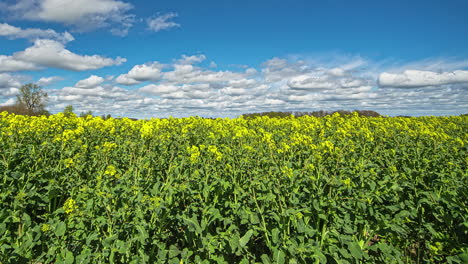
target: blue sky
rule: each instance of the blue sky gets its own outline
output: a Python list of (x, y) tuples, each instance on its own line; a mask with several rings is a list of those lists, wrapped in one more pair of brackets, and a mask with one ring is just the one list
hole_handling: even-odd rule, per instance
[(90, 110), (97, 114), (109, 113), (115, 116), (150, 117), (199, 115), (204, 116), (234, 117), (242, 113), (268, 111), (305, 111), (347, 109), (373, 110), (389, 115), (455, 115), (468, 112), (468, 2), (463, 0), (397, 1), (354, 1), (334, 0), (312, 1), (179, 1), (55, 0), (20, 0), (0, 2), (0, 105), (12, 104), (20, 86), (29, 82), (37, 82), (49, 92), (48, 109), (52, 112), (59, 112), (67, 105), (72, 104), (78, 112)]

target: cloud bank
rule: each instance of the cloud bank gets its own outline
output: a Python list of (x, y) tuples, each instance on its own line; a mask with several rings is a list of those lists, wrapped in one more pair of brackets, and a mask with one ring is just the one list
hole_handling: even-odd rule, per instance
[[(98, 114), (110, 113), (117, 115), (145, 118), (153, 117), (198, 115), (216, 117), (230, 116), (234, 117), (243, 113), (267, 111), (305, 111), (346, 109), (373, 110), (386, 114), (396, 115), (445, 114), (458, 114), (468, 111), (468, 86), (464, 78), (465, 71), (461, 70), (451, 72), (411, 74), (417, 70), (406, 70), (387, 79), (388, 73), (373, 66), (372, 62), (352, 57), (345, 61), (324, 65), (318, 62), (311, 63), (302, 60), (275, 58), (266, 61), (258, 68), (249, 68), (236, 71), (222, 70), (214, 70), (209, 65), (202, 66), (206, 56), (202, 55), (184, 56), (169, 63), (154, 61), (136, 65), (129, 71), (110, 81), (96, 75), (77, 82), (74, 86), (56, 90), (51, 97), (55, 102), (56, 111), (70, 103), (80, 110), (92, 110)], [(378, 69), (372, 73), (367, 72), (369, 68)], [(399, 81), (401, 76), (410, 81)], [(401, 89), (404, 84), (406, 89)]]
[[(62, 111), (66, 105), (72, 104), (78, 112), (91, 110), (96, 114), (106, 114), (110, 113), (114, 116), (128, 116), (140, 118), (197, 115), (211, 117), (234, 117), (244, 113), (268, 111), (306, 111), (347, 109), (372, 110), (391, 115), (429, 115), (459, 114), (468, 112), (468, 72), (465, 68), (453, 69), (453, 65), (462, 65), (462, 63), (451, 61), (439, 64), (441, 71), (421, 70), (417, 62), (405, 64), (387, 66), (358, 57), (342, 58), (336, 62), (295, 58), (272, 58), (265, 61), (257, 67), (243, 67), (236, 70), (224, 70), (219, 65), (216, 69), (206, 62), (207, 57), (201, 53), (194, 55), (183, 55), (168, 62), (154, 61), (134, 65), (126, 72), (122, 72), (114, 77), (91, 74), (86, 78), (72, 82), (71, 86), (55, 89), (48, 88), (49, 98), (49, 109), (53, 112)], [(0, 69), (4, 68), (51, 67), (72, 70), (90, 70), (121, 63), (118, 59), (105, 58), (97, 55), (79, 55), (65, 49), (64, 44), (54, 40), (36, 40), (33, 46), (10, 56), (0, 57)], [(0, 104), (5, 104), (16, 95), (21, 84), (27, 81), (24, 76), (6, 72), (0, 74)], [(61, 80), (56, 76), (39, 78), (36, 82), (46, 86)]]
[(468, 71), (459, 70), (451, 72), (444, 72), (440, 73), (429, 71), (411, 70), (407, 70), (402, 73), (398, 74), (394, 74), (385, 72), (380, 75), (378, 81), (381, 87), (387, 87), (410, 88), (419, 87), (438, 86), (450, 84), (464, 83), (468, 83)]

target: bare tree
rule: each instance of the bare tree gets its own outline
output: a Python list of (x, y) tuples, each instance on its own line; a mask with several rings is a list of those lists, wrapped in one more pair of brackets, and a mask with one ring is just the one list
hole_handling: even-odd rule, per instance
[(20, 92), (17, 96), (17, 104), (26, 108), (31, 112), (36, 114), (40, 114), (46, 112), (45, 108), (46, 102), (48, 96), (46, 92), (44, 92), (42, 88), (36, 84), (30, 83), (24, 85), (20, 88)]

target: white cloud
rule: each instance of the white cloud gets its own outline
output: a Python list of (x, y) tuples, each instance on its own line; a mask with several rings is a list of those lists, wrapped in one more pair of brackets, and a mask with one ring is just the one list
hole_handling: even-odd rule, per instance
[(337, 68), (339, 67), (331, 69), (327, 72), (329, 72), (329, 74), (337, 77), (341, 77), (345, 75), (345, 70), (342, 68)]
[(180, 27), (180, 24), (177, 23), (169, 20), (178, 16), (176, 13), (169, 13), (152, 18), (148, 18), (146, 22), (147, 22), (148, 28), (153, 31), (156, 32), (163, 30), (165, 30), (176, 27)]
[(428, 71), (411, 70), (407, 70), (400, 74), (396, 74), (384, 72), (379, 76), (378, 82), (381, 87), (387, 87), (410, 88), (418, 87), (437, 86), (450, 84), (463, 83), (468, 83), (468, 71), (459, 70), (451, 72), (444, 72), (440, 73)]
[(206, 56), (202, 54), (200, 55), (191, 55), (193, 56), (182, 55), (182, 58), (177, 61), (179, 65), (180, 64), (194, 64), (199, 63), (205, 60), (206, 58)]
[(35, 83), (38, 85), (42, 87), (50, 85), (58, 81), (63, 80), (63, 78), (61, 77), (56, 76), (52, 76), (50, 77), (42, 77)]
[(94, 88), (101, 84), (105, 81), (102, 77), (94, 75), (92, 75), (86, 79), (81, 80), (76, 83), (74, 87), (88, 89)]
[(346, 69), (348, 67), (345, 66), (341, 67), (335, 67), (331, 69), (323, 68), (301, 68), (304, 73), (295, 75), (287, 80), (287, 86), (293, 89), (297, 90), (320, 91), (332, 89), (349, 89), (369, 84), (370, 80), (358, 75), (354, 75)]
[(26, 49), (26, 50), (14, 53), (12, 57), (17, 60), (27, 63), (44, 66), (76, 71), (91, 70), (98, 69), (106, 66), (119, 65), (127, 60), (119, 57), (115, 59), (108, 58), (97, 55), (78, 55), (66, 49), (62, 43), (53, 40), (41, 39), (35, 41), (33, 46)]
[(317, 76), (310, 74), (304, 74), (302, 75), (298, 75), (293, 77), (288, 80), (288, 86), (293, 89), (306, 90), (318, 90), (338, 88), (333, 82), (329, 82), (326, 76)]
[(192, 76), (187, 81), (192, 83), (197, 82), (199, 82), (204, 83), (202, 82), (213, 83), (226, 82), (230, 80), (237, 79), (242, 79), (246, 76), (245, 75), (244, 73), (233, 72), (229, 71), (219, 71), (215, 72), (211, 71), (203, 71), (199, 73), (201, 74)]
[(256, 80), (252, 79), (236, 79), (232, 80), (229, 80), (228, 83), (229, 86), (237, 88), (250, 88), (257, 85), (258, 83)]
[(55, 100), (63, 100), (68, 101), (74, 98), (79, 98), (80, 102), (76, 103), (84, 103), (95, 102), (93, 103), (102, 102), (107, 100), (118, 101), (127, 100), (132, 97), (128, 91), (119, 87), (111, 86), (95, 86), (97, 87), (89, 88), (65, 87), (55, 91), (54, 96), (53, 94)]
[(0, 89), (13, 88), (17, 88), (21, 87), (21, 82), (19, 77), (5, 73), (0, 73)]
[(207, 70), (194, 66), (190, 64), (173, 64), (173, 71), (163, 72), (163, 79), (171, 82), (180, 84), (201, 83), (221, 83), (226, 82), (231, 80), (242, 79), (246, 76), (250, 74), (250, 72), (242, 73), (243, 72), (221, 71), (213, 71)]
[(5, 73), (0, 73), (0, 96), (9, 97), (15, 96), (17, 95), (22, 84), (22, 82), (24, 78), (23, 76), (12, 75)]
[(48, 29), (44, 30), (35, 28), (28, 28), (24, 29), (17, 27), (4, 23), (0, 23), (0, 36), (3, 36), (12, 39), (24, 38), (34, 40), (40, 38), (53, 39), (59, 41), (63, 43), (69, 42), (74, 40), (74, 37), (70, 33), (66, 32), (62, 33), (58, 33), (52, 29)]
[(265, 81), (270, 82), (276, 82), (284, 80), (301, 74), (306, 72), (305, 65), (301, 62), (291, 62), (285, 59), (281, 59), (276, 57), (267, 61), (262, 64), (263, 67), (262, 72)]
[(154, 94), (159, 95), (172, 93), (181, 90), (181, 87), (175, 85), (167, 84), (151, 84), (140, 88), (139, 91), (146, 93)]
[(7, 10), (16, 16), (26, 19), (39, 21), (56, 22), (72, 26), (77, 31), (88, 31), (100, 28), (111, 28), (112, 33), (118, 35), (125, 35), (134, 22), (134, 15), (126, 13), (134, 7), (131, 4), (120, 1), (110, 0), (82, 0), (78, 1), (74, 0), (19, 0), (16, 4), (7, 6)]
[(38, 70), (42, 68), (35, 64), (34, 63), (22, 61), (16, 59), (11, 56), (8, 56), (0, 55), (0, 72), (10, 72), (19, 71)]
[(119, 76), (114, 80), (119, 84), (126, 85), (128, 86), (137, 84), (141, 83), (141, 82), (131, 78), (126, 74), (123, 74)]
[(116, 78), (116, 82), (120, 84), (127, 85), (132, 85), (140, 83), (146, 81), (156, 81), (160, 79), (162, 75), (161, 71), (163, 68), (165, 66), (157, 62), (151, 62), (153, 63), (148, 63), (140, 65), (135, 65), (127, 74), (123, 74)]

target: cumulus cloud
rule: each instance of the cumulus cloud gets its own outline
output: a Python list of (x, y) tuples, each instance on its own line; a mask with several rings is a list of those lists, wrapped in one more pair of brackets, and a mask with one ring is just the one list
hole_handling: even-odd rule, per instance
[(117, 91), (113, 89), (106, 89), (105, 87), (99, 86), (95, 86), (97, 87), (88, 88), (68, 87), (63, 88), (61, 92), (68, 95), (72, 95), (87, 96), (103, 98), (108, 97), (115, 97), (115, 94), (111, 93)]
[(307, 68), (305, 64), (301, 61), (292, 62), (285, 59), (281, 59), (275, 57), (263, 63), (262, 73), (264, 78), (268, 82), (276, 82), (284, 80), (305, 73)]
[(148, 27), (151, 31), (158, 32), (162, 30), (165, 30), (176, 27), (180, 27), (180, 24), (177, 23), (169, 20), (178, 16), (176, 13), (170, 13), (161, 15), (151, 18), (149, 18), (146, 20)]
[[(18, 76), (5, 73), (0, 73), (0, 96), (11, 97), (17, 95), (22, 84), (23, 78), (22, 76)], [(9, 104), (9, 102), (7, 99), (7, 103)]]
[(378, 82), (381, 87), (413, 88), (418, 87), (437, 86), (451, 84), (464, 83), (468, 83), (468, 71), (459, 70), (451, 72), (444, 72), (440, 73), (429, 71), (407, 70), (402, 73), (398, 74), (383, 72), (379, 77)]
[(15, 16), (20, 18), (38, 21), (55, 22), (67, 25), (72, 26), (75, 31), (88, 31), (100, 28), (110, 28), (112, 33), (118, 35), (126, 35), (129, 28), (134, 24), (134, 15), (127, 13), (134, 7), (130, 4), (125, 2), (112, 0), (82, 0), (78, 1), (72, 0), (19, 0), (15, 4), (7, 5), (6, 9)]
[[(369, 84), (370, 80), (363, 76), (357, 75), (351, 72), (352, 67), (348, 65), (341, 65), (340, 67), (326, 68), (322, 67), (300, 66), (298, 69), (296, 64), (292, 66), (296, 68), (296, 70), (285, 71), (282, 67), (278, 72), (279, 75), (288, 75), (286, 85), (293, 90), (299, 90), (313, 92), (321, 92), (325, 90), (336, 89), (349, 89), (361, 87)], [(269, 76), (268, 79), (275, 81), (274, 77)], [(271, 70), (268, 74), (273, 74), (276, 72)]]
[(3, 36), (12, 39), (24, 38), (33, 40), (41, 38), (52, 39), (65, 43), (74, 40), (74, 38), (69, 32), (59, 33), (51, 29), (46, 29), (46, 30), (34, 28), (26, 28), (24, 29), (17, 27), (4, 23), (0, 23), (0, 36)]
[(101, 84), (105, 81), (102, 77), (94, 75), (91, 75), (91, 76), (85, 79), (78, 81), (75, 85), (75, 87), (80, 88), (89, 89), (94, 88)]
[(119, 76), (114, 80), (119, 84), (126, 85), (128, 86), (137, 84), (141, 83), (141, 82), (131, 78), (126, 74), (123, 74)]
[(200, 55), (191, 55), (193, 56), (182, 55), (182, 58), (178, 60), (178, 64), (194, 64), (199, 63), (205, 60), (206, 58), (206, 56), (202, 54)]
[(78, 55), (66, 49), (62, 43), (53, 40), (43, 39), (39, 39), (34, 42), (34, 45), (23, 51), (17, 52), (12, 55), (13, 59), (30, 64), (76, 71), (91, 70), (98, 69), (106, 66), (119, 65), (127, 60), (119, 57), (115, 59), (108, 58), (97, 55)]
[(10, 72), (19, 71), (38, 70), (42, 68), (33, 63), (19, 60), (11, 56), (8, 56), (0, 55), (0, 72)]
[(153, 63), (148, 63), (140, 65), (135, 65), (127, 74), (123, 74), (117, 77), (116, 80), (117, 83), (125, 85), (132, 85), (140, 83), (146, 81), (156, 81), (161, 78), (162, 74), (161, 72), (164, 67), (164, 65), (157, 62), (151, 62)]
[(171, 82), (180, 84), (193, 83), (219, 83), (226, 82), (231, 80), (242, 79), (251, 73), (250, 71), (243, 72), (221, 71), (214, 71), (203, 69), (199, 67), (196, 67), (190, 64), (173, 64), (173, 71), (168, 71), (163, 73), (163, 79)]
[(333, 82), (329, 82), (327, 77), (325, 76), (316, 76), (312, 74), (305, 74), (301, 75), (298, 75), (293, 77), (288, 80), (288, 86), (293, 89), (304, 90), (317, 90), (330, 89), (337, 88)]
[(151, 84), (140, 88), (139, 91), (146, 93), (154, 94), (159, 95), (172, 93), (181, 90), (181, 87), (175, 86), (177, 85), (167, 84)]
[(63, 80), (63, 78), (61, 77), (56, 76), (53, 76), (49, 77), (42, 77), (35, 83), (38, 85), (43, 87), (46, 86), (50, 85), (58, 81)]
[(5, 73), (0, 73), (0, 89), (15, 88), (17, 88), (21, 87), (21, 83), (20, 79), (16, 76)]

